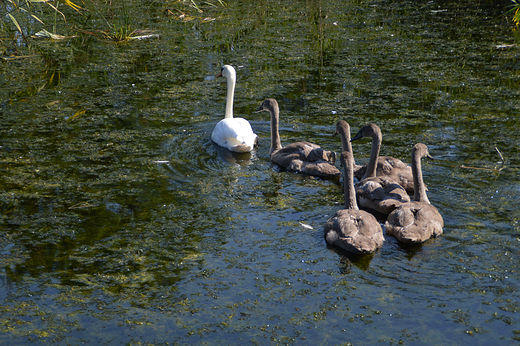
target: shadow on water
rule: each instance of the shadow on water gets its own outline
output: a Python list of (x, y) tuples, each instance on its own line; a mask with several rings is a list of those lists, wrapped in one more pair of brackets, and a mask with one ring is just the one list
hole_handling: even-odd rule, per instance
[(244, 153), (239, 153), (233, 152), (225, 148), (221, 147), (213, 142), (212, 141), (213, 148), (217, 153), (218, 157), (225, 163), (230, 164), (235, 164), (246, 165), (251, 163), (251, 160), (255, 158), (255, 151)]
[(374, 254), (357, 255), (349, 252), (337, 247), (327, 246), (328, 250), (338, 255), (339, 259), (339, 263), (338, 267), (341, 274), (352, 274), (352, 265), (361, 270), (365, 271), (369, 269), (371, 260), (374, 258)]

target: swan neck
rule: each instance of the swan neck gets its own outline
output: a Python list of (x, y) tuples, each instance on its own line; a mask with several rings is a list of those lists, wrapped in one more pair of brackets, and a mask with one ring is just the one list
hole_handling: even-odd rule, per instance
[(358, 210), (356, 198), (356, 194), (354, 184), (354, 176), (353, 169), (354, 159), (351, 151), (349, 152), (347, 151), (342, 153), (341, 158), (342, 164), (345, 170), (344, 175), (344, 185), (345, 205), (345, 209), (349, 209)]
[(226, 103), (225, 118), (233, 118), (233, 105), (234, 95), (235, 83), (236, 83), (235, 79), (231, 76), (227, 78), (227, 96)]
[(420, 153), (414, 150), (412, 153), (412, 171), (414, 187), (414, 201), (422, 202), (426, 203), (430, 203), (427, 196), (425, 186), (423, 182), (422, 170), (421, 165), (421, 157)]
[(351, 153), (353, 152), (351, 142), (351, 138), (349, 129), (342, 127), (340, 133), (342, 144), (342, 152), (347, 152)]
[(366, 171), (364, 178), (372, 177), (376, 177), (376, 172), (378, 156), (379, 154), (382, 140), (382, 136), (379, 132), (379, 134), (374, 135), (372, 139), (372, 147), (369, 162), (368, 162)]
[(280, 141), (279, 130), (279, 108), (275, 106), (273, 110), (269, 109), (269, 111), (271, 115), (271, 144), (270, 155), (271, 155), (276, 151), (282, 149), (281, 140)]

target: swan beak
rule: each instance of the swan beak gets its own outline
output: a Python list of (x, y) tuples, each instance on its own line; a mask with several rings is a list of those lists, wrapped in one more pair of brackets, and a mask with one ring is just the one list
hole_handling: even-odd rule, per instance
[(254, 112), (254, 113), (258, 113), (264, 111), (265, 109), (264, 110), (263, 105), (261, 105), (259, 109)]
[(362, 138), (363, 136), (361, 132), (361, 131), (359, 132), (352, 138), (350, 142), (357, 140)]
[(216, 77), (215, 75), (215, 78), (222, 77), (223, 76), (221, 72), (220, 75), (219, 73)]
[(339, 135), (337, 131), (333, 134), (333, 137), (337, 137), (335, 136)]
[(429, 154), (427, 154), (426, 157), (431, 160), (436, 160)]

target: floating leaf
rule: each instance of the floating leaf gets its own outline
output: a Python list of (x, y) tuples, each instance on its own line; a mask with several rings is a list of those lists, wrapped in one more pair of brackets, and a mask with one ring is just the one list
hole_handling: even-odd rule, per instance
[(22, 59), (26, 58), (35, 57), (33, 56), (11, 56), (5, 57), (4, 56), (0, 57), (0, 58), (5, 61), (14, 60)]
[(53, 101), (46, 103), (46, 107), (50, 108), (51, 107), (55, 105), (56, 104), (60, 103), (61, 102), (56, 100), (54, 101)]
[(53, 34), (44, 29), (35, 34), (36, 37), (45, 38), (50, 38), (54, 40), (61, 40), (69, 37), (66, 36), (54, 34)]
[(161, 37), (157, 34), (147, 34), (149, 35), (133, 36), (128, 37), (128, 40), (140, 40), (153, 38), (157, 38)]
[(305, 224), (301, 222), (300, 221), (300, 225), (305, 228), (309, 229), (313, 229), (313, 227), (307, 224)]
[(73, 120), (86, 112), (86, 110), (79, 110), (81, 111), (77, 111), (73, 116), (68, 119), (67, 118), (67, 122), (69, 122)]

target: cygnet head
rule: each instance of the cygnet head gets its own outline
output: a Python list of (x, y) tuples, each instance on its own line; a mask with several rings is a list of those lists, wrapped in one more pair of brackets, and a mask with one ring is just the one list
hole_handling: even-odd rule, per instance
[(364, 125), (358, 132), (351, 140), (351, 142), (365, 137), (369, 137), (373, 138), (382, 136), (380, 128), (376, 125), (372, 123), (371, 123)]
[(347, 132), (350, 136), (350, 128), (349, 124), (345, 121), (343, 120), (339, 120), (336, 124), (336, 132), (334, 133), (335, 137), (337, 135), (343, 134), (347, 135)]
[(235, 80), (236, 78), (236, 72), (234, 68), (230, 65), (224, 65), (221, 70), (221, 73), (215, 77), (221, 77), (223, 76), (229, 79), (231, 78), (231, 79)]
[(419, 154), (419, 157), (426, 157), (433, 160), (433, 158), (429, 153), (428, 147), (424, 144), (422, 143), (418, 143), (414, 145), (412, 151), (415, 155)]
[(271, 98), (267, 98), (269, 99), (264, 100), (259, 108), (256, 112), (267, 111), (271, 112), (271, 113), (275, 112), (273, 111), (278, 108), (278, 104), (276, 100)]

